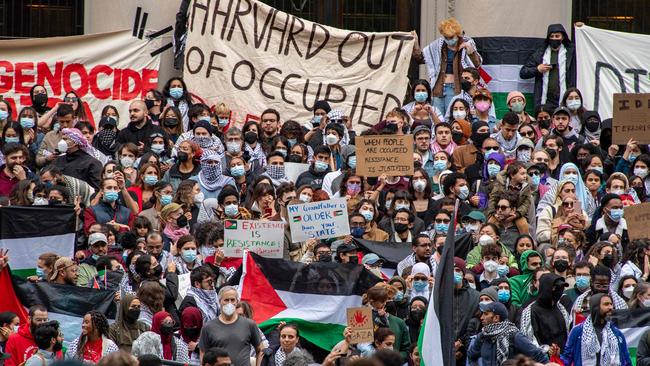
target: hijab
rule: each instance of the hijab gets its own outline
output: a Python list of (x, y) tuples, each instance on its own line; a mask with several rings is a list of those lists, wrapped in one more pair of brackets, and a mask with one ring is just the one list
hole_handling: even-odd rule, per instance
[(138, 322), (137, 319), (130, 321), (127, 318), (128, 311), (131, 304), (136, 298), (136, 296), (129, 294), (125, 294), (121, 299), (118, 319), (116, 323), (118, 334), (117, 340), (119, 346), (127, 345), (131, 347), (133, 343), (146, 329), (146, 325)]
[[(191, 306), (184, 309), (181, 315), (181, 322), (180, 333), (183, 340), (187, 343), (194, 342), (198, 341), (200, 331), (202, 327), (203, 321), (202, 315), (200, 310), (196, 307)], [(188, 328), (196, 328), (198, 331), (194, 334), (188, 334)]]
[(153, 317), (151, 330), (160, 336), (161, 341), (163, 349), (163, 358), (168, 360), (172, 360), (173, 354), (172, 346), (171, 341), (172, 343), (173, 334), (165, 335), (162, 334), (161, 329), (162, 323), (164, 319), (171, 316), (167, 311), (161, 311), (156, 313)]

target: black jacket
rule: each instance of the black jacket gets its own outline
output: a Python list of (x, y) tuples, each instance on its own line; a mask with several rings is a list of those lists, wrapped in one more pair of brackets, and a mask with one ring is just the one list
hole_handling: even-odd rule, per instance
[(320, 173), (315, 171), (313, 163), (309, 168), (309, 170), (300, 174), (296, 181), (296, 187), (300, 187), (304, 185), (310, 185), (314, 190), (321, 189), (324, 176), (331, 171), (329, 168), (325, 171)]
[[(556, 303), (560, 302), (560, 306), (564, 306), (561, 301), (557, 301), (553, 300), (553, 294), (555, 283), (565, 283), (561, 277), (554, 274), (545, 274), (540, 279), (538, 299), (531, 305), (531, 321), (534, 334), (538, 341), (542, 344), (550, 345), (556, 344), (563, 349), (568, 337), (569, 330), (566, 325), (564, 318)], [(569, 314), (571, 309), (564, 308)]]
[(81, 180), (87, 183), (96, 190), (100, 189), (101, 178), (102, 163), (82, 150), (77, 151), (60, 156), (55, 161), (55, 166), (59, 167), (64, 175), (70, 176)]
[(135, 123), (131, 123), (125, 128), (120, 131), (116, 139), (119, 144), (123, 144), (129, 142), (139, 145), (140, 142), (145, 143), (149, 140), (150, 135), (156, 132), (168, 136), (160, 127), (156, 126), (148, 119), (146, 123), (142, 128), (138, 129), (137, 128)]
[[(573, 44), (570, 40), (564, 28), (561, 24), (552, 24), (548, 26), (546, 39), (541, 47), (535, 50), (525, 63), (520, 70), (520, 78), (525, 79), (535, 78), (535, 86), (534, 91), (535, 105), (540, 104), (542, 99), (543, 81), (543, 74), (537, 70), (537, 66), (542, 63), (544, 54), (549, 44), (549, 37), (551, 33), (560, 32), (564, 34), (563, 44), (567, 50), (566, 61), (566, 88), (576, 87), (576, 64), (575, 49)], [(547, 104), (559, 105), (559, 101), (552, 101), (546, 100)]]

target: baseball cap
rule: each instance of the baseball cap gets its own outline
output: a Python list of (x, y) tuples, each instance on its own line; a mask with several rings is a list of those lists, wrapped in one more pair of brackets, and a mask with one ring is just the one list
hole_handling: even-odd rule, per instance
[(475, 221), (479, 221), (483, 223), (486, 222), (486, 216), (481, 211), (475, 210), (476, 211), (471, 211), (471, 212), (464, 216), (463, 215), (463, 220), (468, 219), (468, 218), (473, 220)]
[(100, 119), (99, 126), (101, 128), (105, 125), (111, 125), (115, 127), (117, 127), (117, 120), (113, 117), (105, 116)]
[(556, 108), (553, 113), (553, 116), (557, 115), (555, 114), (563, 113), (569, 116), (571, 116), (571, 114), (568, 108), (563, 106), (560, 106)]
[(53, 269), (50, 275), (50, 281), (54, 281), (58, 276), (59, 271), (63, 271), (71, 266), (75, 265), (75, 262), (69, 257), (61, 257), (56, 260), (56, 261), (53, 267)]
[(480, 309), (483, 313), (487, 312), (491, 312), (499, 316), (502, 321), (507, 320), (508, 320), (508, 312), (504, 304), (503, 304), (499, 302), (495, 301), (490, 303), (484, 304), (479, 304)]
[(363, 265), (364, 264), (373, 265), (379, 262), (379, 263), (383, 263), (383, 260), (380, 259), (377, 254), (373, 253), (369, 253), (365, 255), (364, 255), (361, 261)]
[(88, 243), (90, 247), (97, 243), (102, 242), (106, 244), (108, 243), (108, 241), (106, 235), (102, 233), (96, 232), (98, 233), (93, 233), (89, 235)]
[(345, 253), (353, 251), (355, 251), (358, 249), (356, 245), (353, 243), (346, 243), (339, 245), (337, 248), (337, 253)]

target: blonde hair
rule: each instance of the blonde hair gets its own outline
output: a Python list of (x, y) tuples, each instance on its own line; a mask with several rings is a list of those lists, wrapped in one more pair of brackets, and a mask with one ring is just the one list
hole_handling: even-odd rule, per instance
[(448, 38), (455, 36), (461, 36), (462, 30), (460, 23), (456, 19), (452, 17), (452, 18), (445, 19), (440, 22), (438, 28), (439, 32), (444, 36)]
[(218, 115), (219, 114), (230, 114), (230, 109), (224, 104), (226, 103), (221, 103), (216, 106), (214, 113)]

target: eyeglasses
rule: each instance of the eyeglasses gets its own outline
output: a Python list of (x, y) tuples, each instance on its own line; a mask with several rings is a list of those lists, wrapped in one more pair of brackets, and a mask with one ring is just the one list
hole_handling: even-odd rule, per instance
[(538, 176), (542, 174), (541, 173), (536, 171), (531, 171), (527, 173), (530, 177), (534, 176)]
[(535, 132), (533, 131), (529, 131), (525, 132), (520, 132), (521, 135), (527, 137), (533, 137), (535, 136)]
[(449, 219), (435, 219), (435, 223), (450, 223), (451, 220)]
[(573, 207), (575, 202), (564, 202), (562, 203), (563, 207)]
[(74, 97), (68, 97), (64, 98), (64, 101), (70, 103), (74, 102), (78, 102), (78, 98)]
[(510, 209), (510, 206), (500, 205), (495, 206), (495, 209), (498, 210), (505, 210)]
[(496, 146), (487, 146), (489, 147), (485, 147), (484, 149), (486, 152), (491, 151), (497, 152), (499, 149), (499, 147), (498, 146), (494, 147)]

